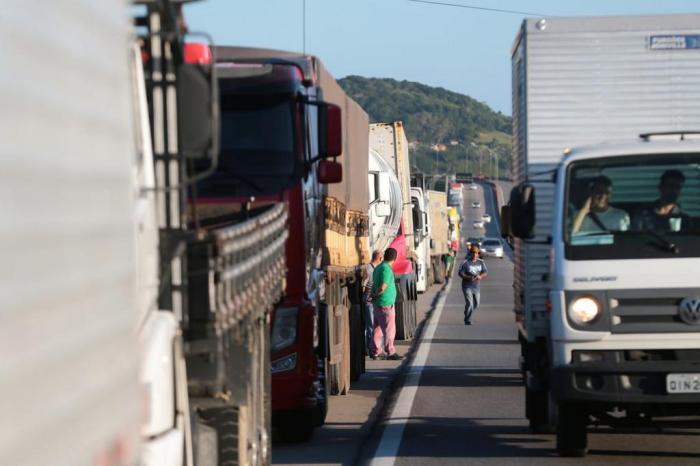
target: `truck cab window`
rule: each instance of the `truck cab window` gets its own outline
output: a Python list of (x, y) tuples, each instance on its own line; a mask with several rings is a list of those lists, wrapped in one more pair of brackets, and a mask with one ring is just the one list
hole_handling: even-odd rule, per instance
[(601, 158), (572, 163), (568, 170), (566, 211), (564, 230), (567, 251), (572, 258), (632, 258), (663, 257), (668, 254), (669, 244), (676, 246), (682, 256), (695, 257), (700, 253), (697, 237), (700, 225), (700, 155), (687, 155), (679, 156), (654, 154), (653, 155)]

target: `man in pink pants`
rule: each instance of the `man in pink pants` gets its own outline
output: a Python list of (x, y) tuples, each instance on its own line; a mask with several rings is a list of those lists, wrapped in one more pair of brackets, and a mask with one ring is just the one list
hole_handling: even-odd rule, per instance
[[(399, 360), (403, 358), (395, 352), (394, 343), (396, 331), (394, 306), (397, 294), (392, 266), (397, 256), (397, 251), (393, 248), (388, 248), (384, 254), (384, 261), (376, 267), (373, 273), (373, 286), (372, 293), (374, 312), (374, 320), (373, 339), (371, 343), (370, 356), (373, 359), (381, 358), (385, 349), (386, 359)], [(381, 346), (384, 338), (385, 348)]]

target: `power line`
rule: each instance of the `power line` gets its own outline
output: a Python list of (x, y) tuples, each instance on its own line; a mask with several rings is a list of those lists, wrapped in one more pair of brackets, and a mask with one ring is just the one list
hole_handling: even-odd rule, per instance
[(513, 14), (533, 16), (549, 16), (539, 13), (527, 12), (514, 10), (491, 8), (471, 5), (459, 4), (435, 1), (427, 0), (407, 0), (410, 2), (421, 3), (435, 5), (455, 7), (477, 10), (501, 13), (509, 14)]

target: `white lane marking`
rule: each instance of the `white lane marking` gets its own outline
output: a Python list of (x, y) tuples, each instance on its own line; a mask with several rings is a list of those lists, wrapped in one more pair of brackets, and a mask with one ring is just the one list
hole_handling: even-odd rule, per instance
[(424, 333), (420, 340), (416, 355), (410, 363), (407, 376), (404, 384), (401, 388), (396, 402), (389, 417), (385, 422), (381, 440), (375, 452), (374, 458), (369, 462), (369, 466), (393, 466), (398, 454), (404, 430), (409, 418), (414, 401), (419, 385), (421, 374), (426, 365), (427, 359), (430, 351), (430, 347), (444, 307), (446, 299), (455, 280), (453, 277), (443, 292), (428, 322)]

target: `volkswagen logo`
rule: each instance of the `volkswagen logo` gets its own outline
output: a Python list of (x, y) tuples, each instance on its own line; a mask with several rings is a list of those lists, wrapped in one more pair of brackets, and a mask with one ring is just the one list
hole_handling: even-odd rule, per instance
[(685, 323), (689, 325), (700, 325), (700, 297), (688, 297), (681, 301), (678, 307), (678, 314), (681, 320)]

